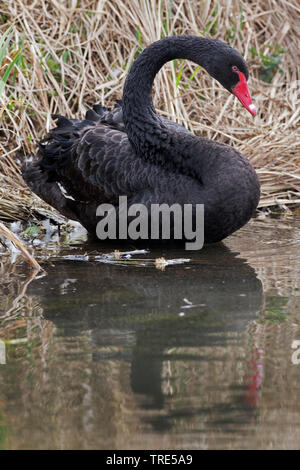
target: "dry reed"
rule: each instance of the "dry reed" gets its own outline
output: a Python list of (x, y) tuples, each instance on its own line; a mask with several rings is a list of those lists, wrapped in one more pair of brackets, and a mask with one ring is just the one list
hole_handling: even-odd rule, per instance
[[(113, 105), (114, 99), (121, 98), (124, 80), (135, 57), (141, 49), (165, 35), (182, 34), (203, 35), (225, 40), (244, 54), (250, 69), (250, 88), (253, 99), (260, 112), (253, 119), (232, 96), (202, 70), (195, 72), (196, 67), (193, 63), (177, 61), (166, 65), (155, 80), (154, 106), (164, 115), (184, 125), (196, 134), (229, 143), (246, 155), (257, 169), (262, 185), (262, 197), (259, 206), (271, 206), (279, 202), (283, 204), (300, 203), (300, 145), (299, 124), (300, 44), (300, 8), (298, 0), (229, 1), (225, 0), (188, 1), (178, 0), (39, 0), (7, 0), (0, 4), (0, 35), (12, 24), (14, 45), (21, 44), (22, 55), (0, 98), (1, 127), (0, 132), (0, 219), (28, 219), (30, 215), (54, 215), (54, 211), (26, 189), (19, 172), (19, 163), (27, 156), (35, 152), (35, 142), (54, 124), (51, 118), (52, 113), (59, 113), (72, 117), (83, 117), (88, 107), (95, 103)], [(269, 83), (263, 82), (263, 73), (269, 73)], [(8, 64), (12, 55), (7, 57)]]

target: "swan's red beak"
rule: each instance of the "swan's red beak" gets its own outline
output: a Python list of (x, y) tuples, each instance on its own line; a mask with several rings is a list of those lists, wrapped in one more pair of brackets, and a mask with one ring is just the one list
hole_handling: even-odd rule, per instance
[(233, 89), (232, 87), (232, 92), (238, 99), (243, 105), (252, 115), (256, 115), (256, 109), (253, 103), (252, 102), (248, 88), (247, 83), (245, 76), (242, 72), (238, 71), (239, 78), (239, 82), (237, 84)]

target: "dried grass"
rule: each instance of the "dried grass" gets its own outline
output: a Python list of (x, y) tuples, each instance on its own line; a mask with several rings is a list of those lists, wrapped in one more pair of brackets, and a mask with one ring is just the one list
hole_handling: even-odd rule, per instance
[[(28, 191), (19, 174), (19, 160), (35, 152), (35, 143), (53, 124), (50, 114), (59, 113), (72, 117), (82, 117), (89, 106), (95, 103), (112, 105), (115, 99), (121, 98), (124, 80), (138, 51), (164, 35), (190, 34), (210, 36), (227, 41), (244, 54), (251, 71), (250, 91), (259, 111), (254, 120), (237, 101), (203, 71), (194, 74), (195, 65), (187, 62), (168, 63), (161, 71), (155, 82), (155, 106), (164, 115), (184, 125), (196, 134), (229, 143), (245, 154), (257, 169), (262, 185), (261, 206), (275, 205), (277, 201), (288, 204), (300, 202), (300, 138), (299, 131), (300, 37), (300, 8), (298, 0), (229, 1), (223, 0), (190, 1), (176, 0), (64, 0), (9, 0), (0, 3), (0, 32), (3, 33), (12, 23), (15, 45), (23, 38), (22, 65), (18, 65), (14, 83), (9, 82), (0, 98), (0, 112), (2, 119), (0, 134), (0, 219), (27, 219), (31, 213), (53, 213), (51, 209)], [(267, 56), (271, 55), (276, 43), (285, 50), (280, 67), (284, 73), (274, 69), (271, 84), (266, 83), (260, 79), (261, 58), (251, 53), (251, 48)]]

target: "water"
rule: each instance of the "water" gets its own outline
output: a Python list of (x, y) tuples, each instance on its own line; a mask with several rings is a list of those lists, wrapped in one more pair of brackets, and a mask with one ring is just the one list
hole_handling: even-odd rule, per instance
[[(13, 265), (3, 256), (0, 272), (1, 313), (0, 330), (0, 449), (241, 449), (300, 448), (300, 367), (297, 363), (297, 350), (292, 348), (293, 341), (300, 339), (300, 218), (254, 220), (222, 245), (209, 246), (197, 253), (174, 249), (159, 249), (128, 255), (113, 254), (111, 247), (87, 244), (53, 249), (44, 265), (47, 275), (34, 278), (23, 263)], [(156, 259), (176, 260), (171, 266)]]

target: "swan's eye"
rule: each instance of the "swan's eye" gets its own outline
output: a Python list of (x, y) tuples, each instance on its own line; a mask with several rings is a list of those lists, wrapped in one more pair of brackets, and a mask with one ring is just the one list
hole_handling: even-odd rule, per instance
[(237, 66), (232, 66), (232, 70), (235, 72), (238, 72), (239, 70)]

